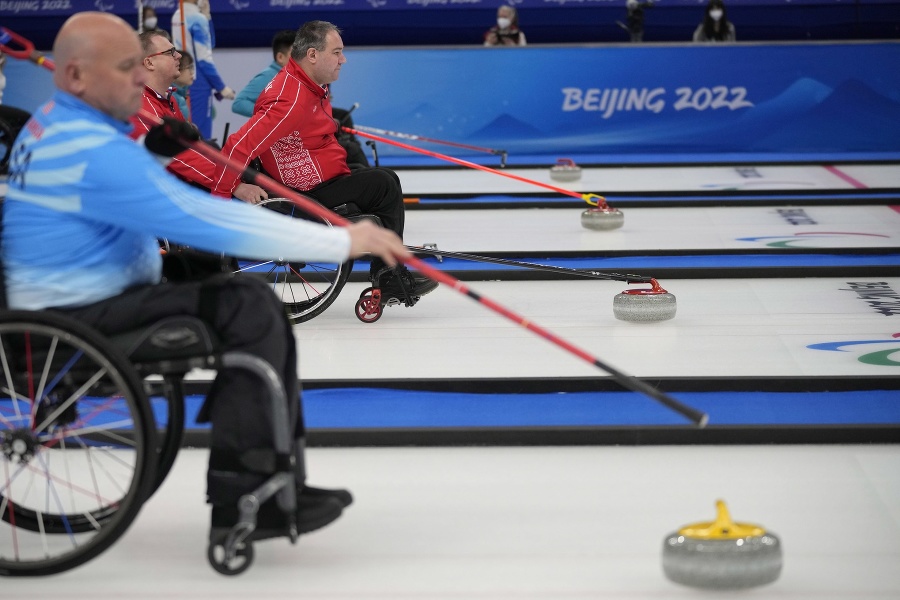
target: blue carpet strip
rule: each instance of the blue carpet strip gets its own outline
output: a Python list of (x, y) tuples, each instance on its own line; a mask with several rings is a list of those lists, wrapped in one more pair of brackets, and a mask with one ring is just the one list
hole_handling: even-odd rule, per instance
[[(872, 190), (868, 191), (842, 190), (784, 192), (780, 190), (764, 193), (733, 190), (716, 190), (705, 193), (689, 192), (681, 193), (669, 192), (624, 194), (620, 193), (604, 194), (602, 190), (598, 190), (612, 207), (623, 209), (627, 208), (690, 207), (717, 206), (776, 206), (786, 204), (798, 206), (844, 205), (850, 203), (857, 205), (891, 205), (900, 204), (900, 190)], [(537, 194), (466, 195), (454, 194), (441, 195), (436, 194), (414, 197), (407, 195), (406, 210), (449, 209), (573, 208), (588, 208), (584, 200), (561, 194), (553, 195)]]
[[(823, 392), (789, 391), (776, 392), (764, 391), (669, 392), (676, 399), (710, 414), (709, 428), (701, 430), (691, 426), (685, 419), (643, 395), (622, 391), (587, 391), (528, 393), (480, 393), (370, 387), (342, 387), (305, 390), (304, 407), (309, 439), (317, 445), (463, 445), (474, 444), (553, 445), (628, 443), (900, 443), (900, 392), (895, 384), (882, 389)], [(203, 396), (191, 395), (187, 399), (187, 443), (203, 445), (208, 426), (194, 422)], [(162, 410), (157, 417), (163, 423), (166, 415)]]

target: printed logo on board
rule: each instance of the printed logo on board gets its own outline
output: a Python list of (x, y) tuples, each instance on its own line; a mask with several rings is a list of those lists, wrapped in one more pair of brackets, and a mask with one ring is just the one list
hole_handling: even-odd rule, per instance
[(900, 314), (900, 294), (893, 290), (887, 282), (847, 282), (848, 288), (841, 288), (842, 291), (851, 291), (856, 292), (858, 298), (864, 301), (876, 312), (885, 316), (892, 316)]
[(818, 224), (812, 217), (808, 215), (804, 209), (777, 209), (777, 213), (787, 222), (792, 225), (816, 225)]
[(36, 0), (0, 0), (0, 11), (13, 13), (37, 11), (40, 10), (40, 3)]
[(150, 7), (158, 12), (161, 10), (174, 10), (178, 4), (177, 0), (144, 0), (143, 5), (145, 7)]
[(648, 88), (593, 88), (565, 87), (561, 89), (563, 100), (561, 108), (563, 112), (581, 111), (596, 112), (606, 120), (617, 112), (646, 111), (658, 114), (666, 108), (668, 99), (674, 111), (690, 110), (699, 111), (726, 109), (733, 111), (754, 106), (747, 98), (748, 94), (745, 87), (712, 86), (699, 88), (681, 87), (674, 90), (674, 98), (664, 87)]
[[(807, 345), (808, 349), (825, 351), (863, 353), (857, 355), (856, 360), (863, 363), (878, 366), (900, 366), (900, 360), (895, 360), (894, 355), (900, 358), (900, 338), (900, 333), (894, 333), (891, 337), (895, 339), (873, 340), (862, 340), (835, 342), (830, 342)], [(867, 351), (871, 346), (890, 345), (889, 347), (871, 351)]]
[(765, 246), (775, 248), (808, 247), (835, 247), (835, 242), (845, 238), (890, 238), (890, 235), (852, 232), (799, 232), (789, 236), (760, 236), (737, 238), (737, 241), (756, 242), (762, 242)]

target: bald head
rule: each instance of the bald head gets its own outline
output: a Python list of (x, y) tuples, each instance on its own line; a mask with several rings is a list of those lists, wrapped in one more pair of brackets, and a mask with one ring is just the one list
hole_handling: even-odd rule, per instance
[(125, 21), (112, 14), (97, 12), (76, 13), (66, 21), (60, 30), (54, 43), (53, 52), (55, 62), (54, 83), (58, 88), (75, 96), (92, 106), (119, 120), (127, 120), (140, 106), (145, 75), (141, 63), (143, 56), (137, 35)]

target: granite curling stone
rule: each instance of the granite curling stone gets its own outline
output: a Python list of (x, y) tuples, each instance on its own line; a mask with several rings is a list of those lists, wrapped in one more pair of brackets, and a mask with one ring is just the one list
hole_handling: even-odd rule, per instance
[(696, 588), (721, 590), (742, 589), (768, 584), (776, 580), (782, 571), (782, 550), (779, 538), (757, 525), (733, 522), (723, 501), (719, 500), (716, 504), (718, 513), (716, 521), (691, 524), (666, 537), (663, 544), (662, 562), (665, 576), (675, 583)]
[(556, 181), (567, 182), (578, 181), (581, 177), (581, 167), (577, 166), (573, 160), (566, 158), (559, 158), (556, 165), (550, 167), (550, 178)]
[(651, 288), (632, 289), (623, 291), (614, 297), (613, 310), (615, 318), (625, 321), (636, 322), (655, 322), (673, 319), (677, 310), (677, 305), (675, 296), (662, 288), (655, 279), (651, 279)]
[(621, 228), (624, 224), (624, 214), (617, 209), (604, 205), (605, 206), (589, 208), (582, 212), (581, 219), (581, 223), (584, 228), (600, 231), (611, 230)]

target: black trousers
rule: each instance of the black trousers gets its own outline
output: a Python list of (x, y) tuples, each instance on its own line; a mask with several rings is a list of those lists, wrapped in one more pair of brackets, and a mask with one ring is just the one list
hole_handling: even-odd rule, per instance
[[(354, 169), (350, 174), (324, 182), (312, 189), (303, 193), (313, 198), (326, 207), (332, 209), (349, 202), (354, 203), (363, 213), (376, 215), (380, 218), (384, 227), (393, 231), (402, 238), (405, 222), (405, 214), (402, 189), (399, 178), (393, 170), (380, 167)], [(378, 257), (372, 257), (370, 265), (370, 276), (374, 279), (375, 275), (385, 267), (385, 263)]]
[[(173, 315), (191, 315), (202, 319), (217, 333), (226, 350), (240, 350), (268, 361), (281, 376), (289, 403), (289, 412), (296, 438), (303, 437), (304, 427), (299, 398), (296, 345), (290, 325), (285, 316), (282, 304), (266, 283), (253, 277), (221, 275), (201, 281), (140, 286), (126, 290), (123, 294), (83, 307), (61, 311), (108, 335), (134, 329)], [(241, 463), (241, 458), (253, 450), (272, 451), (273, 428), (270, 399), (264, 394), (262, 382), (244, 369), (222, 369), (217, 375), (202, 411), (212, 425), (210, 466), (208, 492), (211, 503), (232, 503), (243, 493), (249, 492), (269, 474), (262, 471), (243, 473), (254, 469)]]
[(338, 177), (322, 183), (310, 190), (303, 193), (315, 199), (323, 205), (331, 209), (350, 202), (356, 204), (363, 213), (379, 216), (385, 228), (395, 231), (402, 239), (405, 221), (403, 194), (399, 178), (394, 171), (381, 167), (370, 167), (353, 170), (350, 174)]

